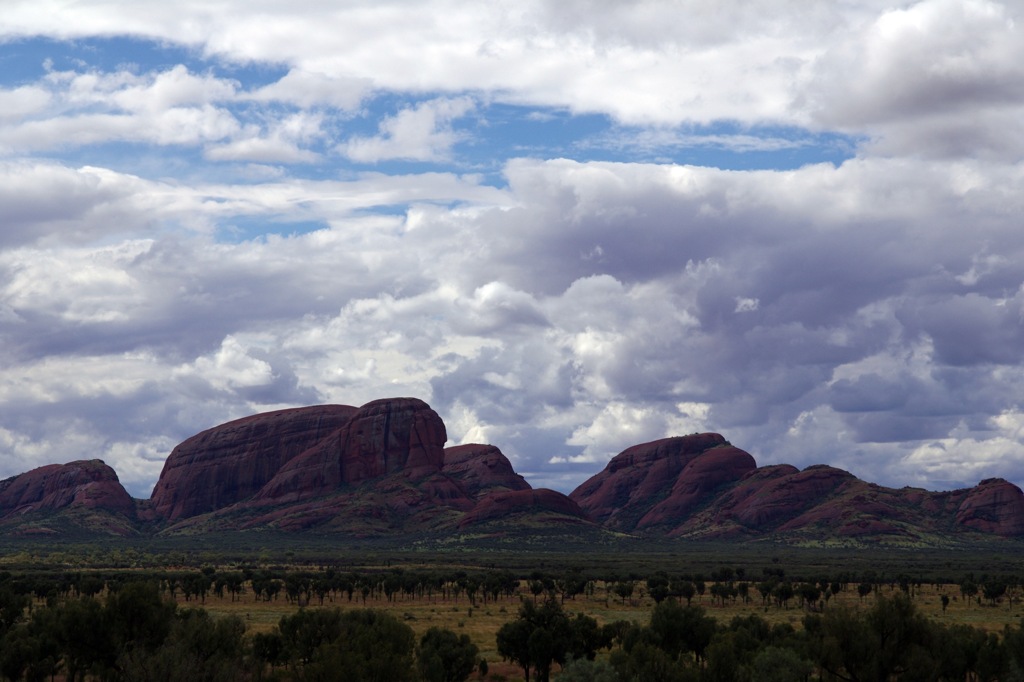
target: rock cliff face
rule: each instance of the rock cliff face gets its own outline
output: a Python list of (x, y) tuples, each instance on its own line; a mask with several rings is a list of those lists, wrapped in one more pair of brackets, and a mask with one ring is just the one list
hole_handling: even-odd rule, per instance
[(179, 445), (169, 459), (152, 498), (152, 515), (169, 523), (164, 532), (265, 528), (293, 531), (343, 532), (359, 536), (461, 527), (504, 518), (545, 518), (550, 523), (588, 523), (578, 506), (560, 492), (533, 491), (496, 446), (475, 444), (444, 448), (447, 437), (443, 421), (425, 402), (411, 398), (377, 400), (361, 407), (321, 406), (258, 415), (211, 429)]
[(707, 433), (664, 439), (631, 447), (614, 457), (604, 470), (581, 485), (569, 495), (589, 516), (608, 527), (627, 532), (656, 526), (673, 525), (712, 495), (722, 486), (734, 482), (757, 467), (753, 458), (743, 451), (733, 447), (719, 434)]
[(461, 529), (496, 520), (522, 522), (522, 515), (529, 515), (532, 523), (541, 523), (570, 520), (579, 523), (585, 523), (589, 521), (585, 513), (573, 500), (561, 493), (547, 489), (528, 489), (493, 493), (487, 496), (461, 519), (459, 525)]
[(528, 490), (531, 488), (524, 478), (514, 471), (511, 464), (498, 448), (492, 445), (468, 444), (444, 449), (444, 458), (443, 473), (458, 481), (469, 496), (478, 500), (489, 492)]
[(444, 463), (444, 446), (447, 436), (443, 421), (425, 402), (411, 397), (373, 401), (355, 411), (341, 428), (286, 464), (255, 494), (256, 501), (276, 503), (300, 501), (332, 493), (343, 485), (356, 485), (362, 482), (393, 474), (400, 474), (412, 478), (427, 476), (440, 471)]
[(943, 542), (967, 531), (1007, 537), (1024, 537), (1024, 494), (1018, 487), (1002, 479), (987, 479), (974, 488), (944, 492), (931, 492), (915, 488), (892, 489), (865, 482), (848, 472), (826, 465), (813, 465), (801, 471), (787, 464), (757, 468), (747, 453), (727, 445), (719, 434), (701, 434), (678, 439), (666, 439), (631, 447), (612, 459), (604, 470), (580, 486), (570, 496), (584, 511), (611, 528), (640, 534), (699, 539), (750, 538), (880, 540), (895, 542)]
[[(63, 512), (78, 512), (91, 515), (97, 530), (127, 535), (136, 516), (136, 504), (123, 487), (113, 469), (98, 459), (41, 467), (0, 482), (0, 524), (17, 526), (20, 519), (51, 516)], [(115, 521), (110, 515), (118, 517)]]
[(941, 544), (961, 538), (997, 537), (1024, 538), (1024, 491), (1006, 480), (989, 478), (973, 488), (938, 493), (915, 488), (892, 489), (868, 483), (841, 469), (821, 464), (801, 470), (782, 464), (758, 468), (752, 456), (714, 433), (668, 438), (629, 447), (568, 496), (552, 490), (533, 490), (496, 446), (479, 444), (444, 447), (447, 437), (442, 419), (425, 403), (412, 397), (373, 401), (361, 407), (322, 405), (259, 414), (218, 426), (189, 438), (170, 453), (150, 501), (132, 500), (112, 469), (98, 459), (46, 466), (0, 482), (0, 533), (58, 533), (69, 526), (125, 535), (142, 532), (187, 533), (267, 528), (364, 536), (472, 531), (486, 536), (569, 528), (571, 534), (608, 531), (659, 538), (816, 540)]
[(355, 407), (336, 405), (324, 405), (264, 413), (233, 421), (207, 430), (184, 441), (171, 452), (151, 496), (151, 508), (157, 517), (172, 521), (216, 510), (250, 498), (271, 480), (287, 462), (323, 441), (346, 424), (357, 411)]
[(956, 522), (957, 526), (1008, 537), (1024, 535), (1024, 495), (1020, 488), (1002, 479), (985, 479), (977, 486), (969, 490), (956, 513)]

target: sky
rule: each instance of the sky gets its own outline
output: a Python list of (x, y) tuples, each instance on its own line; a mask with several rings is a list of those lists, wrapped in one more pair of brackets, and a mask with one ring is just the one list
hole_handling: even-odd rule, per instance
[(470, 3), (447, 0), (219, 0), (5, 0), (0, 17), (0, 478), (52, 463), (99, 457), (115, 468), (129, 493), (147, 499), (172, 447), (200, 430), (253, 413), (320, 403), (360, 405), (378, 398), (412, 396), (426, 400), (445, 420), (450, 444), (495, 443), (532, 485), (569, 492), (630, 444), (713, 430), (765, 463), (832, 464), (879, 484), (953, 490), (993, 476), (1024, 482), (1024, 2), (974, 0), (806, 2), (802, 0), (523, 0)]

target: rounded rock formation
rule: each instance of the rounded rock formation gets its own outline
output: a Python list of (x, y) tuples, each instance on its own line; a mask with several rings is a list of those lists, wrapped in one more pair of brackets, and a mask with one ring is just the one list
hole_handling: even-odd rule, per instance
[(550, 522), (555, 515), (560, 518), (569, 517), (582, 523), (588, 520), (582, 509), (566, 495), (549, 489), (530, 489), (492, 493), (484, 498), (460, 520), (459, 527), (463, 528), (499, 519), (504, 520), (528, 514), (541, 522)]
[(984, 480), (970, 490), (957, 511), (955, 521), (958, 527), (995, 534), (1006, 537), (1014, 537), (1024, 535), (1024, 494), (1019, 487), (1003, 479), (995, 478)]
[(402, 473), (409, 477), (424, 477), (440, 471), (444, 463), (444, 445), (447, 439), (445, 427), (440, 417), (424, 401), (413, 398), (393, 398), (373, 401), (359, 408), (338, 432), (287, 463), (259, 492), (254, 499), (262, 503), (296, 502), (331, 493), (343, 485), (352, 485), (391, 474)]
[(135, 502), (120, 483), (115, 471), (101, 460), (88, 460), (44, 466), (0, 482), (0, 518), (15, 514), (54, 511), (72, 507), (81, 507), (114, 512), (130, 518), (135, 517)]
[(157, 516), (170, 522), (217, 510), (250, 498), (272, 479), (286, 463), (322, 441), (347, 423), (358, 408), (342, 405), (321, 405), (282, 410), (245, 417), (204, 431), (179, 444), (168, 457), (151, 497), (151, 508)]
[(492, 445), (466, 444), (444, 449), (444, 460), (443, 473), (459, 481), (467, 494), (472, 498), (479, 499), (487, 493), (504, 490), (527, 490), (532, 488), (525, 479), (514, 471), (511, 464), (498, 448)]

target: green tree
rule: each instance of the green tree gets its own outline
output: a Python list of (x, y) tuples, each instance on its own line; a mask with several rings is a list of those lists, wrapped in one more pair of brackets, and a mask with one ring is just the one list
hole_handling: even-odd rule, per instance
[(717, 628), (715, 620), (705, 614), (704, 609), (698, 606), (682, 606), (674, 599), (668, 599), (655, 607), (650, 618), (649, 628), (653, 635), (655, 643), (673, 658), (677, 659), (686, 652), (693, 652), (698, 663), (703, 659), (706, 650)]
[(25, 612), (29, 605), (30, 599), (28, 595), (18, 593), (8, 586), (0, 587), (0, 637), (18, 622), (23, 619)]
[(767, 646), (756, 653), (753, 659), (751, 667), (751, 678), (759, 682), (796, 682), (809, 679), (814, 667), (809, 661), (802, 659), (798, 653), (792, 649), (772, 646)]
[(616, 595), (619, 596), (623, 604), (625, 604), (626, 599), (632, 597), (635, 589), (635, 583), (631, 580), (627, 579), (616, 582), (613, 589)]
[(427, 682), (464, 682), (472, 672), (476, 664), (478, 649), (466, 634), (458, 635), (449, 630), (431, 626), (421, 638), (417, 655), (417, 664), (421, 677)]
[(674, 659), (665, 651), (659, 647), (646, 642), (640, 642), (631, 647), (629, 651), (617, 650), (613, 652), (610, 660), (618, 674), (618, 678), (627, 682), (647, 682), (651, 681), (666, 682), (697, 682), (700, 678), (698, 669), (689, 661), (679, 661)]
[(160, 647), (152, 651), (135, 648), (119, 657), (118, 665), (122, 678), (129, 680), (145, 680), (149, 682), (176, 682), (180, 680), (191, 682), (232, 682), (243, 678), (245, 644), (244, 637), (245, 625), (239, 617), (231, 616), (215, 619), (202, 609), (187, 609), (178, 613), (167, 637)]
[(593, 658), (596, 650), (605, 644), (602, 630), (593, 619), (581, 614), (572, 620), (565, 614), (557, 600), (549, 598), (540, 606), (534, 605), (532, 601), (523, 601), (517, 619), (504, 624), (498, 631), (496, 638), (499, 655), (523, 668), (525, 680), (529, 681), (531, 670), (535, 672), (538, 682), (549, 682), (551, 666), (555, 663), (563, 666), (569, 658)]
[(970, 578), (966, 578), (961, 582), (960, 589), (963, 597), (968, 600), (972, 600), (978, 593), (978, 586), (976, 582)]
[(985, 598), (989, 600), (992, 606), (995, 606), (996, 602), (1004, 596), (1007, 590), (1007, 586), (1005, 582), (998, 580), (986, 580), (983, 586), (983, 593)]
[(114, 644), (106, 628), (103, 608), (97, 600), (91, 597), (83, 597), (66, 602), (61, 608), (58, 615), (57, 636), (63, 653), (68, 682), (75, 682), (80, 679), (84, 681), (86, 673), (98, 667), (105, 661), (112, 661), (117, 657), (113, 648)]
[(867, 582), (862, 582), (858, 584), (857, 592), (860, 600), (863, 601), (863, 598), (869, 595), (872, 591), (873, 587), (871, 583)]
[(557, 678), (557, 682), (619, 682), (620, 678), (613, 666), (607, 661), (591, 661), (584, 659), (577, 659), (567, 663)]
[(691, 604), (692, 600), (696, 594), (696, 588), (693, 582), (689, 581), (683, 581), (679, 586), (679, 595), (686, 600), (687, 606)]
[[(411, 629), (386, 612), (363, 609), (342, 612), (337, 608), (313, 611), (308, 613), (327, 612), (320, 620), (314, 618), (295, 624), (286, 622), (289, 617), (282, 618), (282, 633), (288, 651), (289, 641), (302, 643), (292, 650), (294, 655), (308, 655), (308, 661), (301, 665), (296, 665), (296, 679), (302, 682), (332, 682), (343, 678), (347, 682), (406, 682), (413, 679), (414, 635)], [(315, 640), (320, 642), (309, 652), (308, 648)]]
[[(107, 596), (103, 611), (104, 627), (111, 641), (110, 655), (118, 655), (135, 648), (151, 651), (160, 646), (170, 632), (176, 608), (174, 603), (163, 600), (157, 583), (150, 581), (130, 581)], [(108, 659), (106, 665), (113, 665), (115, 661)]]

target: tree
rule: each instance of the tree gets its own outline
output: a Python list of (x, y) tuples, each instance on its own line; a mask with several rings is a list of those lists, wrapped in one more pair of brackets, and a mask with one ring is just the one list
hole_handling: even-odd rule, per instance
[(696, 682), (699, 678), (699, 671), (689, 662), (680, 663), (662, 649), (646, 642), (639, 642), (628, 651), (618, 650), (612, 653), (611, 662), (617, 672), (619, 680), (671, 682)]
[(125, 584), (108, 596), (103, 611), (104, 623), (116, 651), (124, 651), (131, 648), (137, 648), (152, 650), (161, 645), (169, 633), (173, 622), (176, 606), (173, 602), (163, 601), (157, 583), (145, 581), (133, 581)]
[(692, 581), (684, 581), (679, 587), (679, 595), (685, 599), (688, 607), (691, 603), (693, 598), (696, 594), (696, 588)]
[(648, 592), (656, 603), (659, 603), (669, 596), (670, 593), (668, 577), (663, 574), (659, 574), (647, 579), (647, 584)]
[(9, 587), (5, 587), (0, 588), (0, 637), (4, 634), (19, 621), (23, 618), (25, 610), (29, 605), (30, 599), (28, 595), (17, 593)]
[(772, 595), (776, 602), (777, 606), (783, 606), (788, 609), (788, 603), (795, 595), (795, 591), (792, 584), (787, 580), (776, 585), (772, 590)]
[(816, 585), (812, 583), (803, 583), (798, 590), (801, 598), (808, 608), (813, 608), (820, 598), (822, 593), (820, 588)]
[(961, 583), (960, 587), (962, 596), (969, 600), (973, 599), (978, 593), (978, 586), (976, 582), (970, 578), (966, 578)]
[(653, 634), (657, 645), (674, 659), (678, 659), (684, 652), (693, 652), (698, 663), (702, 660), (705, 651), (716, 631), (716, 623), (714, 619), (706, 615), (703, 608), (696, 606), (681, 606), (675, 599), (668, 599), (655, 607), (651, 615), (649, 627)]
[(63, 652), (68, 682), (75, 682), (81, 673), (83, 681), (85, 673), (102, 661), (113, 661), (116, 657), (112, 649), (113, 645), (104, 624), (103, 608), (98, 601), (91, 597), (82, 597), (65, 603), (58, 613), (57, 637)]
[(534, 627), (524, 615), (524, 611), (521, 607), (520, 617), (516, 620), (505, 623), (498, 631), (496, 635), (497, 653), (503, 658), (523, 668), (526, 682), (530, 681), (530, 672), (534, 667), (534, 657), (530, 647), (530, 636)]
[(309, 651), (306, 647), (319, 637), (320, 643), (308, 654), (309, 659), (298, 671), (298, 679), (304, 682), (327, 682), (339, 679), (339, 671), (344, 671), (345, 682), (405, 682), (413, 678), (414, 643), (415, 639), (412, 629), (388, 613), (369, 609), (344, 611), (335, 608), (315, 610), (307, 613), (325, 613), (321, 620), (311, 619), (294, 628), (286, 622), (289, 617), (282, 618), (282, 633), (287, 643), (292, 635), (305, 644), (299, 651)]
[(858, 586), (857, 590), (859, 598), (862, 601), (864, 597), (870, 594), (873, 588), (871, 583), (867, 582), (860, 582)]
[(983, 586), (983, 591), (985, 598), (989, 600), (992, 606), (995, 606), (997, 600), (1001, 599), (1006, 592), (1007, 586), (1005, 582), (996, 580), (986, 580)]
[(589, 661), (585, 659), (579, 659), (568, 662), (556, 680), (560, 682), (619, 682), (620, 678), (609, 662), (605, 661)]
[(550, 598), (538, 607), (531, 601), (524, 601), (520, 607), (518, 618), (503, 625), (496, 635), (498, 654), (523, 668), (525, 680), (529, 681), (531, 670), (535, 671), (537, 682), (549, 682), (551, 666), (555, 663), (563, 666), (569, 658), (593, 658), (597, 649), (606, 645), (603, 631), (592, 618), (580, 614), (573, 620), (565, 614), (557, 600)]
[(152, 652), (134, 648), (122, 655), (118, 662), (122, 678), (130, 680), (147, 680), (153, 682), (175, 682), (182, 679), (191, 682), (233, 682), (241, 677), (240, 671), (243, 667), (245, 625), (237, 615), (215, 619), (202, 609), (186, 609), (178, 614), (167, 638), (161, 646)]
[(635, 583), (631, 580), (627, 579), (616, 582), (614, 586), (614, 591), (621, 599), (623, 604), (625, 604), (625, 600), (632, 597), (635, 587)]
[(478, 649), (465, 634), (457, 635), (449, 630), (431, 626), (421, 639), (417, 655), (417, 665), (423, 679), (428, 682), (464, 682), (472, 672), (476, 664)]
[(751, 666), (752, 678), (758, 682), (790, 682), (794, 680), (805, 680), (809, 678), (813, 669), (813, 665), (800, 657), (793, 649), (768, 646), (761, 650), (755, 655)]

